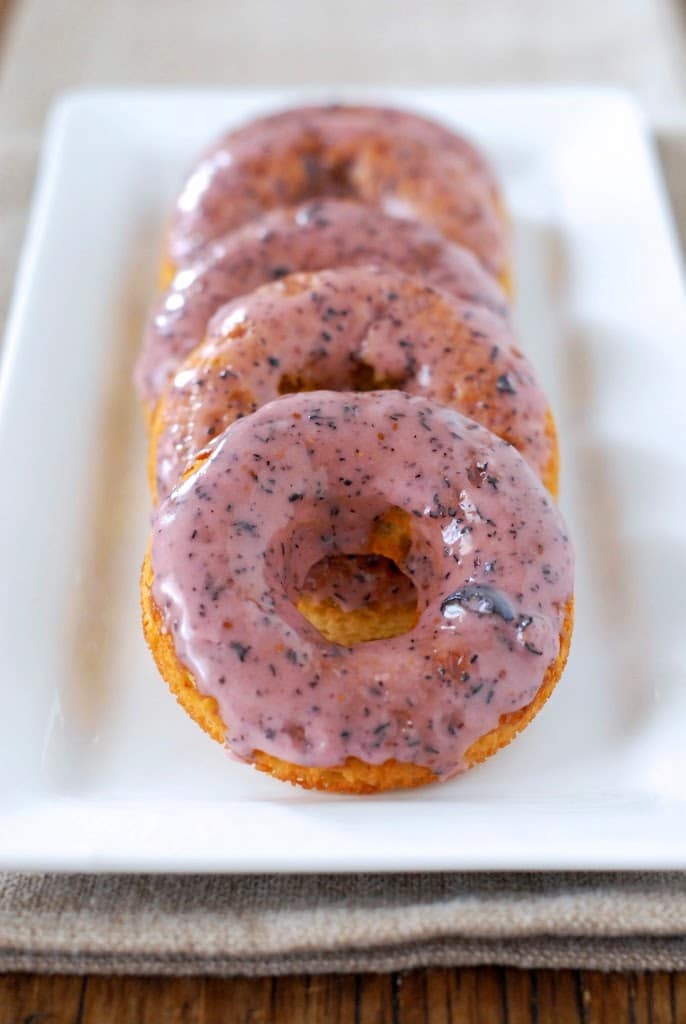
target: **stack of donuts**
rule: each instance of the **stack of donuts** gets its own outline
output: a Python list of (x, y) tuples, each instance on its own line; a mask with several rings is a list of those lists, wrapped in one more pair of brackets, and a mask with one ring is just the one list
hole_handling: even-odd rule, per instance
[(557, 505), (558, 449), (554, 418), (533, 368), (518, 346), (508, 306), (512, 278), (507, 214), (494, 174), (474, 144), (445, 127), (410, 112), (361, 106), (296, 108), (261, 118), (225, 135), (203, 156), (182, 187), (168, 225), (160, 294), (150, 316), (135, 376), (150, 433), (149, 477), (154, 503), (152, 534), (140, 579), (144, 634), (161, 674), (185, 711), (235, 758), (302, 787), (365, 794), (450, 779), (491, 755), (528, 724), (549, 696), (563, 671), (572, 632), (574, 554)]

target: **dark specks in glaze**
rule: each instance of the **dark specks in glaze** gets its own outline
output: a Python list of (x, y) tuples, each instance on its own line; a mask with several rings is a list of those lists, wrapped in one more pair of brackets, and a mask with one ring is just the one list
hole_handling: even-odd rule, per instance
[[(553, 455), (553, 441), (547, 429), (548, 405), (531, 366), (518, 350), (508, 321), (483, 307), (449, 295), (402, 273), (366, 267), (346, 267), (293, 275), (268, 285), (216, 312), (206, 341), (180, 366), (160, 405), (162, 428), (157, 444), (157, 483), (160, 496), (168, 492), (201, 449), (233, 420), (284, 393), (317, 388), (361, 391), (385, 387), (401, 389), (456, 408), (517, 446), (543, 478)], [(496, 490), (499, 476), (486, 463), (471, 470), (484, 485)], [(417, 421), (432, 445), (437, 444), (426, 416)]]
[[(153, 596), (167, 630), (173, 631), (177, 655), (193, 676), (200, 692), (214, 696), (228, 728), (227, 740), (236, 756), (248, 759), (255, 748), (302, 765), (332, 766), (353, 755), (375, 764), (393, 758), (425, 765), (444, 778), (465, 769), (465, 753), (474, 741), (497, 725), (502, 715), (527, 705), (539, 688), (547, 667), (557, 656), (564, 609), (572, 594), (573, 556), (560, 514), (518, 452), (460, 414), (421, 398), (394, 391), (359, 393), (312, 392), (280, 398), (233, 424), (218, 439), (211, 456), (162, 503), (155, 517), (152, 546)], [(403, 509), (412, 524), (411, 545), (398, 566), (416, 587), (420, 617), (407, 634), (348, 648), (327, 642), (294, 607), (310, 568), (324, 557), (365, 553), (372, 524), (391, 507)], [(468, 468), (487, 465), (500, 487), (470, 481)], [(266, 495), (254, 470), (256, 455), (272, 482)]]
[[(417, 275), (433, 286), (475, 304), (483, 305), (503, 317), (507, 309), (502, 291), (469, 251), (443, 238), (436, 229), (416, 222), (392, 217), (376, 209), (337, 199), (327, 199), (292, 208), (276, 209), (219, 240), (191, 266), (179, 272), (152, 312), (146, 330), (143, 350), (136, 369), (136, 384), (145, 403), (153, 404), (182, 359), (202, 341), (210, 319), (222, 305), (272, 280), (279, 280), (291, 272), (348, 266), (375, 265)], [(322, 332), (322, 340), (331, 341), (327, 327)]]
[[(463, 137), (422, 116), (397, 109), (334, 105), (291, 109), (256, 120), (224, 136), (203, 158), (189, 177), (176, 203), (169, 234), (169, 255), (176, 266), (187, 265), (196, 254), (219, 237), (270, 209), (324, 197), (352, 198), (397, 217), (435, 225), (443, 235), (470, 248), (495, 277), (506, 271), (509, 258), (509, 240), (493, 173), (481, 154)], [(327, 217), (316, 214), (303, 220), (325, 226)]]
[(516, 617), (515, 611), (506, 595), (497, 589), (486, 584), (470, 584), (449, 595), (441, 602), (441, 610), (446, 618), (454, 618), (465, 610), (473, 612), (480, 615), (491, 614), (497, 615), (506, 622), (512, 622)]

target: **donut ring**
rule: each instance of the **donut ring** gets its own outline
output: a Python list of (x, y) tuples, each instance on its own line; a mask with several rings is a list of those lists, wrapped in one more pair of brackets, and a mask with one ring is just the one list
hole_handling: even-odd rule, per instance
[[(212, 451), (162, 504), (155, 518), (151, 546), (143, 566), (141, 591), (145, 635), (164, 678), (193, 717), (238, 758), (301, 786), (365, 793), (453, 777), (509, 742), (545, 701), (563, 670), (572, 624), (573, 555), (559, 511), (517, 451), (457, 412), (398, 391), (361, 394), (316, 392), (283, 397), (230, 426)], [(402, 521), (411, 541), (397, 550), (399, 568), (412, 580), (418, 591), (418, 621), (405, 635), (344, 647), (328, 642), (294, 607), (309, 566), (327, 555), (365, 552), (378, 523), (391, 512)]]
[(186, 359), (160, 401), (152, 421), (149, 468), (152, 492), (165, 496), (212, 438), (220, 435), (229, 423), (284, 393), (311, 389), (354, 390), (397, 388), (456, 408), (519, 448), (552, 493), (556, 494), (559, 462), (555, 425), (545, 396), (538, 385), (533, 369), (517, 348), (507, 321), (491, 312), (432, 289), (416, 279), (398, 273), (360, 267), (293, 275), (265, 286), (227, 306), (214, 319), (207, 340)]
[(340, 199), (322, 199), (290, 208), (276, 208), (213, 243), (199, 261), (178, 273), (153, 310), (148, 323), (142, 351), (136, 370), (136, 385), (146, 407), (151, 410), (180, 362), (201, 342), (212, 315), (227, 302), (294, 271), (315, 270), (345, 266), (372, 265), (388, 269), (395, 268), (420, 277), (432, 286), (485, 306), (502, 315), (506, 314), (504, 294), (470, 251), (446, 240), (436, 229), (428, 225), (387, 215), (383, 211)]
[(327, 195), (354, 199), (383, 209), (388, 213), (434, 225), (446, 237), (473, 251), (488, 271), (510, 291), (510, 262), (508, 230), (502, 201), (491, 169), (468, 140), (419, 115), (386, 108), (335, 105), (302, 107), (260, 118), (226, 135), (211, 148), (189, 176), (177, 200), (168, 235), (166, 264), (161, 275), (166, 286), (176, 270), (194, 260), (207, 244), (274, 207), (290, 205)]

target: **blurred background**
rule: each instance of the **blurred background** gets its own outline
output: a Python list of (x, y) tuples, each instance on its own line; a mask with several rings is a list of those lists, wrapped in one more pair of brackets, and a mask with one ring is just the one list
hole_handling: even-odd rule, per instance
[(553, 0), (352, 0), (340, 3), (313, 0), (80, 0), (3, 0), (7, 10), (0, 110), (4, 128), (37, 128), (53, 92), (76, 84), (203, 83), (283, 84), (344, 82), (453, 84), (520, 81), (599, 81), (621, 84), (638, 92), (653, 116), (668, 124), (686, 117), (686, 4), (681, 0), (578, 0), (574, 3)]
[(0, 0), (0, 252), (7, 254), (0, 275), (0, 315), (6, 307), (44, 120), (52, 98), (63, 89), (80, 85), (217, 84), (334, 84), (338, 83), (463, 84), (526, 82), (605, 82), (629, 88), (640, 98), (658, 135), (660, 151), (682, 224), (686, 199), (686, 0), (566, 0), (347, 0), (346, 4), (317, 0), (25, 0)]

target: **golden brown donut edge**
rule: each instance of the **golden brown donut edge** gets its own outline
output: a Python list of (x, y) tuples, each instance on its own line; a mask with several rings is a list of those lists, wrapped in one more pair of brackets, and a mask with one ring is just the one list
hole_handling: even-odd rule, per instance
[[(302, 766), (273, 756), (256, 749), (251, 755), (254, 766), (278, 779), (306, 789), (315, 789), (343, 794), (367, 794), (402, 788), (413, 788), (439, 780), (427, 767), (391, 759), (380, 765), (370, 764), (354, 757), (348, 757), (342, 765), (322, 768)], [(161, 617), (152, 595), (153, 571), (148, 548), (142, 567), (140, 592), (144, 635), (160, 673), (181, 706), (192, 719), (215, 740), (224, 746), (227, 729), (221, 718), (216, 700), (198, 692), (192, 675), (178, 659), (171, 634), (163, 630)], [(502, 716), (498, 726), (478, 739), (467, 751), (466, 758), (470, 768), (481, 762), (512, 741), (531, 721), (549, 698), (563, 671), (568, 655), (573, 628), (573, 597), (566, 607), (557, 659), (548, 666), (541, 685), (533, 700), (523, 708)]]

